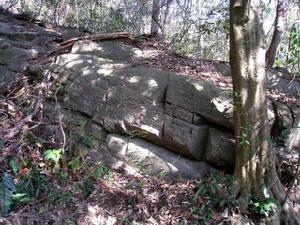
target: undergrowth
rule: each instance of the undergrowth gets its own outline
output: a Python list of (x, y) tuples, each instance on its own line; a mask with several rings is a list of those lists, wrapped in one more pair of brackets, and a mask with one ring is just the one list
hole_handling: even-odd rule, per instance
[(231, 187), (232, 183), (232, 176), (221, 173), (215, 173), (211, 175), (204, 178), (198, 185), (194, 190), (194, 196), (186, 200), (185, 204), (187, 204), (189, 208), (191, 213), (199, 216), (199, 219), (206, 221), (219, 214), (223, 214), (224, 217), (228, 216), (228, 210), (231, 208), (236, 206), (236, 202), (233, 190)]
[[(35, 149), (35, 154), (28, 154), (24, 153), (24, 156), (10, 156), (6, 157), (6, 167), (1, 170), (5, 171), (0, 175), (0, 217), (7, 217), (13, 211), (18, 209), (24, 205), (42, 201), (54, 204), (58, 204), (66, 202), (76, 195), (81, 195), (85, 200), (89, 197), (95, 189), (94, 185), (100, 177), (104, 177), (109, 180), (112, 175), (110, 168), (103, 163), (97, 163), (93, 165), (89, 165), (84, 162), (84, 156), (74, 157), (67, 159), (63, 159), (66, 157), (62, 149), (56, 148), (50, 148), (45, 150), (41, 153), (42, 150)], [(68, 162), (66, 167), (64, 167), (63, 160)], [(29, 141), (33, 143), (34, 138)]]

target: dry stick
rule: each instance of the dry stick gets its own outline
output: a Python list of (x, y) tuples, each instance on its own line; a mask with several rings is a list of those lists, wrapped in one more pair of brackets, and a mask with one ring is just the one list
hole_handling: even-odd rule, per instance
[(27, 116), (19, 122), (17, 123), (15, 127), (11, 128), (7, 134), (5, 135), (5, 139), (10, 139), (16, 136), (24, 126), (26, 123), (30, 122), (32, 118), (36, 116), (40, 110), (39, 110), (42, 104), (42, 98), (43, 94), (42, 90), (39, 90), (39, 92), (36, 105), (33, 112), (29, 115)]
[(40, 85), (41, 85), (38, 92), (38, 96), (36, 102), (36, 104), (32, 113), (28, 115), (19, 122), (16, 125), (16, 126), (10, 129), (9, 129), (8, 133), (5, 136), (4, 135), (5, 139), (9, 140), (11, 139), (21, 132), (22, 128), (27, 124), (25, 123), (31, 122), (32, 118), (33, 118), (39, 113), (42, 106), (44, 94), (44, 89), (48, 88), (47, 87), (47, 82), (49, 79), (49, 77), (45, 77), (43, 81)]
[(70, 47), (72, 47), (76, 41), (86, 40), (95, 41), (115, 40), (120, 39), (127, 39), (132, 40), (132, 39), (129, 34), (130, 33), (124, 32), (120, 32), (118, 33), (102, 34), (86, 36), (84, 37), (79, 37), (70, 39), (61, 43), (60, 43), (58, 48), (50, 51), (46, 54), (49, 56), (67, 49)]
[(66, 136), (63, 126), (63, 122), (62, 120), (63, 116), (60, 110), (61, 108), (58, 102), (57, 95), (57, 94), (59, 90), (59, 87), (54, 94), (54, 96), (55, 100), (58, 113), (59, 120), (59, 124), (63, 137), (63, 143), (62, 150), (63, 154), (65, 152), (66, 142)]
[(99, 34), (82, 37), (73, 38), (63, 42), (58, 46), (63, 47), (69, 46), (69, 44), (72, 44), (77, 41), (84, 40), (100, 41), (104, 40), (108, 40), (121, 39), (126, 38), (130, 39), (130, 36), (128, 32), (120, 32), (116, 33), (104, 34)]

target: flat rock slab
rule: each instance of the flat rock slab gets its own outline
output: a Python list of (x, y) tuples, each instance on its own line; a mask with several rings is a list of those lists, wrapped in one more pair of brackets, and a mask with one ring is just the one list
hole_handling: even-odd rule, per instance
[(118, 135), (108, 135), (107, 139), (108, 147), (109, 151), (115, 156), (125, 161), (139, 170), (141, 173), (145, 173), (154, 176), (164, 177), (165, 176), (176, 178), (182, 177), (183, 178), (200, 178), (209, 173), (215, 171), (208, 163), (191, 160), (186, 158), (160, 147), (138, 138), (134, 138), (132, 139)]
[(72, 49), (71, 54), (85, 54), (97, 56), (97, 57), (110, 59), (116, 61), (130, 61), (141, 56), (142, 55), (142, 51), (137, 48), (123, 44), (119, 43), (111, 42), (101, 42), (97, 43), (90, 41), (79, 41), (74, 44), (74, 45)]

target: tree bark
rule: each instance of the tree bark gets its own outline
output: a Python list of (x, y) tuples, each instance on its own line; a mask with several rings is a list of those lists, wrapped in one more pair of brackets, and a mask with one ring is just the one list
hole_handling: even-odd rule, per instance
[(231, 0), (230, 7), (231, 30), (230, 49), (230, 62), (232, 71), (233, 85), (233, 93), (235, 110), (234, 114), (235, 122), (235, 136), (237, 141), (235, 174), (240, 183), (241, 193), (246, 200), (254, 194), (262, 197), (264, 192), (262, 187), (266, 188), (266, 183), (264, 179), (267, 173), (268, 163), (269, 147), (267, 139), (269, 132), (265, 93), (265, 56), (263, 35), (263, 31), (260, 22), (259, 7), (254, 4), (249, 0)]
[(160, 0), (153, 0), (152, 10), (151, 21), (151, 26), (150, 35), (156, 37), (158, 34), (159, 28), (158, 19), (159, 21), (160, 4)]
[[(264, 200), (274, 198), (278, 200), (274, 204), (275, 215), (264, 221), (267, 224), (299, 224), (300, 219), (290, 206), (284, 202), (285, 196), (285, 191), (278, 178), (275, 166), (275, 155), (268, 143), (269, 133), (269, 129), (267, 113), (267, 103), (265, 95), (265, 47), (263, 30), (260, 19), (260, 4), (259, 0), (230, 0), (230, 61), (233, 84), (234, 118), (235, 122), (234, 126), (236, 142), (236, 157), (234, 174), (236, 178), (236, 183), (238, 187), (237, 196), (241, 206), (247, 209), (250, 199), (254, 197), (263, 201)], [(280, 214), (283, 221), (279, 220)]]
[(173, 1), (174, 0), (165, 0), (164, 4), (162, 5), (165, 6), (164, 15), (163, 14), (162, 25), (162, 33), (164, 40), (166, 36), (166, 28), (167, 20), (169, 16), (169, 12), (170, 6)]
[(266, 53), (266, 66), (267, 68), (271, 68), (273, 65), (275, 61), (276, 53), (277, 55), (278, 50), (282, 37), (282, 35), (284, 31), (284, 25), (285, 13), (285, 9), (283, 0), (277, 0), (276, 15), (274, 25), (274, 29), (272, 37), (271, 42), (268, 49)]

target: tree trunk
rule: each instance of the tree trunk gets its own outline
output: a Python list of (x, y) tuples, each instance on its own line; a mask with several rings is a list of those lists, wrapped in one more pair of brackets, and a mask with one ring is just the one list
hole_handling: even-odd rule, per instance
[[(237, 196), (242, 207), (247, 208), (251, 198), (259, 199), (262, 201), (275, 198), (279, 201), (274, 202), (274, 210), (277, 210), (273, 217), (266, 223), (271, 224), (279, 224), (279, 217), (280, 213), (287, 213), (296, 219), (290, 220), (298, 224), (299, 220), (290, 209), (279, 211), (285, 198), (285, 192), (277, 176), (275, 168), (275, 158), (274, 153), (268, 143), (269, 131), (267, 112), (267, 103), (265, 95), (265, 50), (264, 36), (261, 21), (259, 0), (230, 0), (230, 61), (233, 83), (233, 93), (236, 147), (235, 175), (238, 187)], [(284, 221), (284, 224), (292, 224), (294, 223)]]
[(169, 11), (170, 5), (173, 0), (165, 0), (164, 4), (162, 4), (166, 7), (165, 8), (162, 21), (162, 25), (161, 26), (162, 28), (161, 33), (162, 31), (162, 35), (164, 42), (166, 39), (166, 25), (169, 14)]
[(132, 26), (135, 31), (139, 31), (138, 27), (135, 22), (133, 18), (129, 9), (128, 2), (128, 0), (123, 0), (123, 2), (125, 6), (126, 12), (127, 10), (128, 17)]
[(281, 41), (283, 32), (284, 32), (284, 25), (285, 13), (285, 9), (283, 0), (277, 0), (276, 15), (275, 19), (273, 35), (268, 49), (266, 55), (266, 66), (267, 68), (271, 68), (273, 65), (274, 64), (276, 55)]
[(248, 198), (253, 194), (262, 196), (264, 192), (262, 186), (267, 187), (264, 178), (267, 172), (269, 149), (267, 138), (269, 133), (266, 103), (265, 92), (264, 44), (263, 37), (263, 32), (260, 23), (258, 7), (253, 4), (248, 0), (241, 1), (231, 0), (230, 8), (231, 14), (231, 34), (230, 45), (230, 62), (232, 71), (233, 85), (233, 93), (235, 110), (234, 114), (235, 122), (235, 136), (237, 141), (235, 174), (240, 182), (241, 190), (241, 194)]
[(150, 35), (154, 36), (155, 38), (158, 34), (159, 28), (158, 19), (159, 21), (160, 4), (160, 0), (153, 0), (152, 10), (151, 21), (151, 26)]

